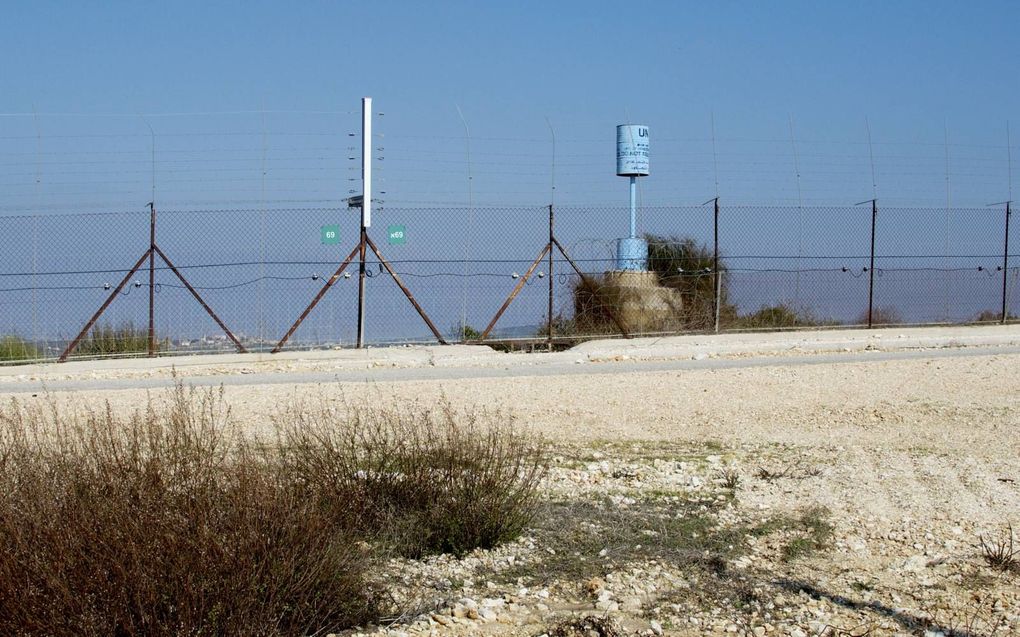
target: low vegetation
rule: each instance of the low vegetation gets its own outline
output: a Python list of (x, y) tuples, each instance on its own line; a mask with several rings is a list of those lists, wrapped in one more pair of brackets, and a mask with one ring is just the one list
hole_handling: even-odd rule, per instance
[[(689, 237), (646, 235), (648, 246), (647, 269), (655, 274), (658, 285), (675, 293), (668, 314), (656, 317), (654, 331), (704, 331), (714, 327), (715, 317), (716, 278), (714, 274), (715, 263), (713, 249)], [(559, 316), (554, 325), (557, 333), (593, 335), (619, 333), (620, 307), (624, 289), (609, 282), (608, 275), (589, 275), (576, 281), (573, 288), (573, 316), (569, 321)], [(729, 300), (729, 287), (724, 275), (720, 283), (719, 298), (720, 321), (724, 323), (732, 322), (736, 316), (736, 308)], [(720, 262), (719, 271), (725, 272), (725, 264)], [(625, 317), (623, 322), (630, 331), (635, 326), (627, 326)]]
[[(116, 326), (109, 324), (96, 325), (78, 344), (73, 354), (80, 356), (115, 356), (129, 354), (143, 353), (148, 351), (148, 329), (136, 327), (132, 322), (125, 322)], [(169, 340), (164, 338), (156, 338), (156, 351), (165, 350), (169, 345)]]
[(21, 361), (35, 359), (39, 357), (38, 349), (30, 342), (14, 334), (0, 336), (0, 362)]
[(820, 318), (812, 311), (806, 307), (784, 302), (769, 306), (763, 306), (756, 311), (738, 316), (730, 326), (736, 329), (773, 329), (837, 325), (838, 321)]
[(454, 340), (458, 342), (469, 342), (481, 340), (482, 332), (478, 330), (469, 324), (455, 323), (451, 330)]
[(1015, 547), (1014, 536), (1012, 525), (1008, 524), (1006, 529), (999, 537), (986, 539), (983, 535), (979, 539), (982, 555), (986, 563), (993, 568), (1003, 571), (1015, 571), (1020, 570), (1020, 547)]
[[(903, 317), (897, 308), (889, 306), (874, 306), (872, 310), (870, 318), (873, 325), (892, 325), (904, 323)], [(860, 325), (866, 325), (870, 317), (866, 310), (856, 318), (856, 323)]]
[(563, 620), (546, 633), (551, 637), (623, 637), (626, 633), (615, 619), (607, 616), (585, 616)]
[(824, 507), (812, 507), (794, 515), (773, 517), (754, 523), (720, 524), (717, 513), (731, 502), (729, 498), (719, 499), (712, 495), (696, 497), (680, 494), (663, 494), (622, 506), (609, 500), (559, 500), (545, 502), (528, 531), (547, 552), (538, 559), (520, 563), (502, 574), (511, 581), (522, 581), (529, 585), (548, 585), (556, 581), (597, 582), (608, 574), (644, 561), (656, 560), (700, 574), (706, 587), (733, 592), (740, 583), (730, 580), (730, 563), (747, 552), (747, 537), (761, 538), (777, 534), (783, 538), (781, 553), (784, 560), (801, 558), (826, 547), (833, 531), (828, 512)]
[(523, 564), (505, 574), (511, 579), (524, 576), (528, 582), (546, 584), (562, 578), (582, 582), (593, 577), (600, 577), (623, 566), (650, 559), (666, 560), (671, 563), (712, 570), (724, 569), (728, 560), (739, 554), (743, 529), (720, 527), (713, 512), (722, 504), (713, 499), (665, 498), (640, 500), (632, 505), (621, 507), (608, 500), (581, 500), (553, 501), (545, 503), (529, 532), (536, 536), (542, 546), (553, 550), (538, 562)]
[[(659, 286), (675, 292), (678, 302), (672, 303), (669, 316), (659, 317), (657, 331), (706, 331), (715, 327), (716, 284), (714, 252), (710, 246), (704, 245), (689, 237), (646, 235), (648, 246), (648, 270), (655, 273)], [(575, 282), (573, 290), (573, 318), (557, 317), (554, 326), (559, 334), (581, 334), (594, 336), (620, 333), (613, 316), (619, 319), (620, 288), (608, 283), (607, 275), (590, 275)], [(718, 296), (719, 325), (727, 329), (774, 329), (838, 325), (838, 321), (820, 317), (806, 307), (786, 302), (764, 306), (752, 312), (741, 314), (732, 301), (725, 260), (721, 259), (718, 267), (721, 277)], [(894, 314), (888, 312), (882, 316), (896, 322)]]
[(68, 413), (54, 405), (38, 408), (12, 403), (0, 409), (0, 585), (0, 635), (320, 635), (370, 621), (387, 612), (387, 592), (370, 577), (375, 563), (394, 555), (420, 555), (441, 551), (462, 552), (508, 540), (532, 519), (536, 486), (542, 475), (541, 448), (499, 414), (456, 414), (448, 407), (376, 412), (352, 408), (281, 413), (268, 439), (246, 436), (232, 420), (220, 393), (192, 391), (179, 386), (166, 404), (156, 403), (126, 419), (107, 411)]
[[(712, 247), (701, 244), (691, 237), (647, 235), (648, 249), (648, 269), (656, 273), (661, 285), (679, 291), (683, 303), (680, 320), (685, 330), (707, 330), (714, 328), (715, 318), (714, 310), (716, 292), (715, 259)], [(719, 310), (721, 323), (731, 323), (737, 316), (736, 306), (730, 302), (730, 291), (725, 273), (727, 269), (724, 261), (720, 259), (719, 270), (722, 277), (719, 283)]]
[(829, 520), (829, 510), (823, 507), (815, 506), (807, 509), (800, 514), (793, 523), (786, 526), (796, 530), (796, 536), (783, 547), (782, 558), (789, 561), (808, 556), (827, 547), (833, 533), (834, 529)]
[[(1001, 310), (983, 310), (974, 319), (975, 322), (1001, 322), (1003, 317)], [(1020, 320), (1020, 316), (1011, 312), (1007, 312), (1005, 318), (1006, 321), (1015, 321)]]

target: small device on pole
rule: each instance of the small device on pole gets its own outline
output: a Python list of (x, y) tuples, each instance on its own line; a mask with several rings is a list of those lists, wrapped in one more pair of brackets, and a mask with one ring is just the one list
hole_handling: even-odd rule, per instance
[(637, 237), (636, 217), (637, 211), (637, 177), (649, 176), (649, 130), (646, 125), (617, 125), (617, 176), (629, 177), (630, 213), (629, 236), (618, 240), (617, 249), (617, 269), (641, 271), (646, 270), (647, 254), (647, 245), (644, 240)]

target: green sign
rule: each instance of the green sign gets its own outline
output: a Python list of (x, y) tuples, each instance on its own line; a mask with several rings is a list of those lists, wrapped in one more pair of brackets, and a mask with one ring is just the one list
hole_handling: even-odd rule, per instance
[(404, 225), (391, 225), (387, 227), (388, 241), (390, 245), (398, 245), (405, 244), (406, 240), (405, 227)]
[(337, 245), (339, 242), (339, 225), (327, 225), (321, 227), (320, 231), (321, 233), (321, 243), (324, 245)]

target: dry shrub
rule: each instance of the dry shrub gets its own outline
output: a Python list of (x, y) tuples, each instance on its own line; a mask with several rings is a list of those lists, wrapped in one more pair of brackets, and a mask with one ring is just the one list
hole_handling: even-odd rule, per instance
[(983, 557), (986, 563), (993, 568), (1003, 571), (1015, 571), (1020, 567), (1020, 548), (1014, 548), (1014, 532), (1011, 524), (1007, 523), (1006, 529), (999, 537), (986, 539), (983, 535), (978, 537)]
[[(114, 356), (147, 352), (149, 344), (148, 337), (148, 330), (143, 327), (136, 327), (132, 322), (128, 321), (115, 326), (111, 324), (100, 324), (95, 326), (78, 344), (73, 353), (77, 356), (99, 357), (104, 356)], [(164, 351), (169, 349), (169, 339), (162, 337), (157, 337), (155, 341), (156, 351)]]
[[(716, 264), (712, 247), (700, 243), (692, 237), (645, 235), (648, 246), (648, 269), (657, 273), (660, 284), (677, 290), (682, 295), (683, 303), (679, 318), (683, 330), (711, 330), (715, 325), (716, 279), (714, 272)], [(736, 318), (737, 308), (730, 300), (730, 287), (725, 275), (727, 267), (721, 259), (719, 266), (722, 278), (719, 282), (719, 313), (721, 322), (728, 323)]]
[[(897, 308), (892, 306), (876, 306), (872, 308), (871, 317), (872, 324), (877, 325), (891, 325), (904, 323), (903, 317)], [(856, 324), (861, 325), (865, 325), (868, 323), (869, 315), (866, 309), (856, 319)]]
[(604, 335), (619, 334), (620, 330), (614, 319), (614, 308), (619, 308), (622, 302), (619, 296), (619, 289), (605, 285), (605, 275), (588, 274), (577, 279), (572, 287), (574, 316), (569, 323), (561, 321), (556, 327), (557, 333), (564, 334)]
[(304, 486), (291, 481), (270, 447), (255, 444), (229, 425), (223, 402), (211, 393), (200, 394), (179, 387), (165, 410), (153, 406), (125, 421), (110, 412), (71, 414), (13, 406), (0, 413), (0, 542), (0, 633), (12, 635), (101, 635), (304, 634), (315, 629), (345, 626), (373, 617), (373, 592), (363, 579), (367, 564), (340, 506), (323, 506), (305, 497)]
[(769, 306), (763, 306), (753, 313), (740, 315), (735, 321), (733, 326), (739, 329), (766, 329), (821, 326), (835, 324), (835, 322), (819, 319), (808, 307), (785, 302)]
[(511, 416), (498, 412), (471, 412), (459, 414), (445, 401), (434, 407), (420, 405), (407, 409), (367, 409), (344, 403), (341, 410), (328, 408), (289, 414), (284, 430), (288, 462), (297, 479), (315, 485), (319, 499), (345, 498), (350, 502), (362, 530), (386, 529), (386, 536), (377, 538), (395, 552), (410, 558), (432, 553), (462, 554), (476, 548), (489, 548), (519, 535), (535, 514), (538, 485), (544, 472), (542, 443), (518, 432)]
[[(308, 431), (283, 416), (274, 441), (245, 437), (233, 423), (220, 393), (191, 391), (178, 386), (167, 405), (153, 405), (125, 420), (107, 411), (64, 413), (56, 407), (30, 408), (13, 403), (0, 413), (0, 635), (321, 635), (378, 618), (383, 591), (365, 575), (386, 548), (416, 554), (431, 550), (465, 550), (509, 538), (525, 521), (539, 472), (537, 455), (508, 429), (484, 435), (455, 421), (392, 413), (377, 417), (359, 413), (348, 421), (320, 419)], [(409, 531), (394, 535), (389, 526)]]

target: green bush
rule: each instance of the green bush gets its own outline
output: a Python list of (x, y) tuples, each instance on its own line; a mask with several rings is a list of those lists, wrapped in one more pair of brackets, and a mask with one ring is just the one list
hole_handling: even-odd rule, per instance
[(450, 410), (319, 412), (313, 417), (290, 412), (279, 415), (273, 437), (260, 439), (245, 435), (230, 418), (221, 393), (187, 390), (178, 386), (168, 404), (154, 404), (126, 419), (110, 411), (64, 413), (55, 405), (31, 407), (12, 402), (0, 411), (0, 634), (26, 636), (191, 635), (258, 635), (271, 636), (324, 634), (379, 619), (390, 597), (370, 576), (379, 562), (396, 553), (414, 555), (443, 550), (462, 552), (510, 538), (529, 521), (541, 472), (540, 449), (504, 421), (493, 422), (482, 415), (463, 419)]
[[(316, 484), (317, 497), (327, 500), (341, 498), (351, 504), (364, 532), (386, 529), (388, 536), (382, 540), (398, 553), (412, 558), (435, 553), (462, 554), (475, 548), (489, 548), (517, 536), (534, 515), (538, 484), (543, 474), (542, 447), (535, 439), (517, 433), (512, 419), (498, 412), (473, 412), (458, 414), (447, 404), (401, 410), (345, 407), (345, 414), (330, 409), (290, 414), (284, 427), (288, 464), (301, 483)], [(322, 475), (332, 476), (328, 482), (315, 478)]]
[(768, 329), (832, 325), (839, 324), (835, 321), (819, 319), (815, 314), (805, 307), (798, 307), (788, 303), (781, 303), (773, 306), (763, 306), (753, 313), (741, 315), (735, 319), (733, 326), (739, 329)]
[[(659, 285), (677, 292), (680, 300), (670, 311), (671, 316), (659, 317), (660, 328), (667, 331), (701, 331), (715, 328), (715, 293), (716, 277), (713, 273), (715, 264), (713, 249), (698, 243), (693, 238), (645, 235), (648, 246), (647, 270), (655, 273)], [(554, 327), (559, 334), (607, 335), (621, 333), (613, 317), (620, 319), (621, 293), (617, 286), (606, 284), (606, 275), (589, 275), (576, 281), (573, 288), (573, 318), (567, 321), (557, 316)], [(736, 315), (736, 308), (729, 300), (729, 288), (725, 275), (725, 264), (720, 261), (720, 322), (731, 322)]]
[[(148, 351), (148, 328), (139, 328), (129, 321), (116, 326), (109, 324), (96, 325), (78, 344), (73, 354), (83, 356), (114, 356), (124, 354), (144, 353)], [(169, 346), (168, 339), (156, 339), (156, 352)]]
[[(885, 325), (900, 324), (904, 322), (900, 313), (895, 307), (885, 306), (874, 306), (871, 313), (872, 324), (877, 325)], [(866, 310), (857, 317), (857, 324), (862, 325), (867, 325), (869, 316)]]
[(476, 329), (472, 326), (468, 324), (462, 324), (458, 323), (453, 326), (452, 333), (456, 341), (463, 342), (480, 340), (482, 336), (482, 332)]
[[(684, 304), (679, 319), (683, 330), (706, 330), (714, 328), (715, 288), (716, 284), (714, 250), (710, 246), (701, 244), (689, 237), (646, 235), (648, 246), (648, 269), (657, 273), (660, 284), (679, 291)], [(724, 262), (720, 259), (719, 274), (722, 278), (720, 282), (719, 309), (721, 323), (728, 323), (736, 317), (736, 308), (729, 300), (729, 286), (725, 273), (727, 269)]]
[(13, 334), (9, 335), (0, 336), (0, 361), (19, 361), (35, 359), (39, 357), (38, 349), (31, 343)]

